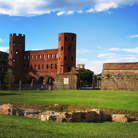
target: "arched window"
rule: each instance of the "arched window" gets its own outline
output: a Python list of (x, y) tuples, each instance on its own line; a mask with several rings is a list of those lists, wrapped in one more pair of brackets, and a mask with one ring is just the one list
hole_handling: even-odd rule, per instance
[(42, 68), (43, 70), (45, 67), (43, 63)]
[(35, 65), (35, 71), (37, 69), (37, 65)]
[(49, 68), (49, 64), (47, 64), (47, 70)]
[(72, 71), (71, 70), (71, 67), (69, 65), (68, 67), (68, 72)]
[(56, 54), (56, 58), (58, 58), (58, 54)]
[(57, 64), (55, 64), (55, 69), (57, 69)]
[(53, 69), (53, 64), (51, 64), (51, 69)]
[(33, 69), (33, 66), (31, 64), (31, 69)]
[(43, 59), (45, 59), (45, 55), (43, 55)]
[(42, 66), (38, 65), (38, 69), (41, 69), (41, 67)]

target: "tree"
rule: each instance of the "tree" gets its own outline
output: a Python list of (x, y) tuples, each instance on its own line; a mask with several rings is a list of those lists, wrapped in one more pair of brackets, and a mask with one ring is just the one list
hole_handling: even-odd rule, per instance
[(84, 82), (87, 82), (87, 84), (92, 84), (92, 77), (94, 73), (95, 72), (89, 71), (81, 71), (79, 72), (80, 74), (80, 80)]
[(4, 77), (4, 80), (3, 80), (7, 85), (8, 83), (11, 90), (11, 84), (14, 83), (15, 79), (11, 69), (9, 68), (6, 73)]

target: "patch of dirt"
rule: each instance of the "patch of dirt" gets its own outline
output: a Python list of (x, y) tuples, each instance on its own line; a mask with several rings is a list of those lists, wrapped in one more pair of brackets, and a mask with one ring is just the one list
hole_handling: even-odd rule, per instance
[[(64, 112), (79, 111), (89, 111), (96, 108), (90, 107), (77, 106), (69, 105), (53, 104), (51, 105), (50, 103), (49, 105), (43, 104), (29, 104), (15, 103), (14, 106), (21, 108), (26, 108), (38, 110), (47, 111), (51, 110), (49, 111)], [(99, 108), (101, 109), (107, 113), (112, 115), (113, 114), (125, 114), (129, 117), (133, 117), (138, 118), (138, 111), (131, 111), (119, 109), (115, 109)]]

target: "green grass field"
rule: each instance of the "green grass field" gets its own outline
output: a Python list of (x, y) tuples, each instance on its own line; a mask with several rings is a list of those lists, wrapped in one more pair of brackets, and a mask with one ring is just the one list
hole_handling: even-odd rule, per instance
[[(7, 137), (54, 137), (52, 138), (61, 137), (88, 137), (105, 138), (109, 137), (132, 138), (138, 137), (138, 123), (120, 123), (112, 122), (90, 123), (61, 123), (43, 122), (38, 119), (29, 118), (18, 116), (14, 116), (0, 115), (0, 138)], [(22, 92), (16, 91), (0, 91), (0, 104), (8, 103), (15, 104), (38, 104), (42, 105), (51, 104), (59, 104), (79, 106), (90, 107), (104, 108), (113, 109), (120, 109), (130, 111), (128, 112), (138, 111), (138, 92), (116, 91), (110, 91), (90, 90), (57, 90), (53, 91), (20, 91)]]
[(56, 123), (48, 122), (42, 122), (41, 120), (37, 119), (29, 118), (18, 116), (14, 116), (0, 115), (0, 138), (10, 137), (14, 138), (17, 137), (21, 137), (23, 138), (28, 137), (35, 138), (33, 137), (56, 138), (78, 138), (82, 137), (86, 138), (90, 137), (95, 138), (137, 138), (138, 136), (138, 124), (136, 123), (118, 123), (114, 122), (94, 123), (72, 123), (54, 122)]
[(138, 111), (138, 92), (118, 91), (111, 91), (91, 90), (55, 90), (53, 91), (20, 91), (22, 92), (16, 91), (0, 91), (0, 104), (7, 103), (23, 103), (42, 104), (60, 104), (69, 105), (82, 106), (91, 107), (104, 108), (119, 109), (135, 111)]

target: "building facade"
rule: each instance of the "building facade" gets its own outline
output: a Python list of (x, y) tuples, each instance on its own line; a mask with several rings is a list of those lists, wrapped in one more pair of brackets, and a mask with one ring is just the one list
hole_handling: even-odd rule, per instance
[(72, 69), (71, 68), (76, 66), (76, 34), (72, 33), (60, 33), (58, 36), (58, 47), (57, 49), (39, 50), (29, 51), (25, 51), (25, 35), (20, 34), (18, 35), (14, 34), (10, 34), (9, 53), (9, 64), (12, 69), (16, 81), (30, 81), (35, 80), (36, 82), (47, 83), (49, 78), (50, 77), (55, 78), (57, 74), (62, 73), (68, 72)]
[(5, 75), (8, 68), (8, 55), (9, 57), (8, 53), (0, 51), (0, 79), (2, 83), (3, 81), (3, 79)]

